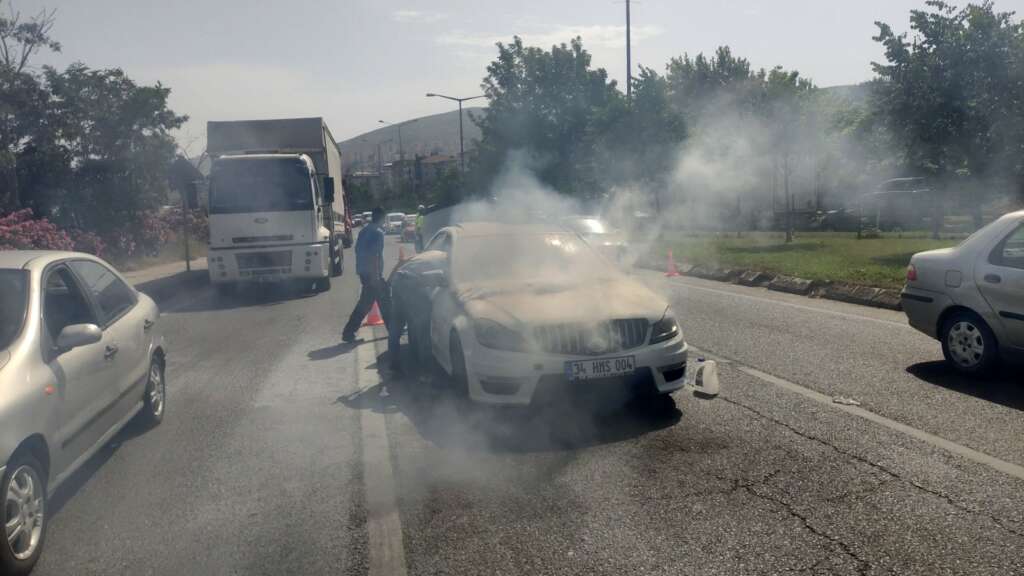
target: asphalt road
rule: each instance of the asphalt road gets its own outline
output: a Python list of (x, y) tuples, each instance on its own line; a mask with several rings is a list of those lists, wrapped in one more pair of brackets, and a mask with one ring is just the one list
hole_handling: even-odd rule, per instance
[[(160, 427), (145, 433), (127, 430), (61, 489), (51, 504), (51, 527), (37, 574), (765, 574), (796, 572), (827, 574), (1024, 574), (1024, 386), (1009, 372), (988, 383), (966, 383), (940, 365), (938, 345), (912, 331), (899, 314), (642, 271), (640, 275), (672, 300), (691, 344), (721, 362), (722, 396), (705, 402), (682, 392), (660, 410), (627, 409), (607, 414), (566, 410), (508, 413), (461, 406), (439, 382), (381, 377), (376, 370), (383, 331), (363, 330), (369, 341), (354, 347), (340, 344), (340, 327), (357, 297), (358, 283), (351, 271), (321, 295), (249, 294), (224, 304), (207, 289), (166, 303), (163, 319), (169, 345), (168, 414)], [(860, 407), (832, 402), (834, 396), (855, 399)]]

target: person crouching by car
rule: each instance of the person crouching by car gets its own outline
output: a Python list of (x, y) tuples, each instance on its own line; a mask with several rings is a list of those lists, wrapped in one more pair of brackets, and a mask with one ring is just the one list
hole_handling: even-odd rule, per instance
[(400, 341), (404, 329), (408, 327), (409, 347), (415, 367), (422, 369), (429, 365), (430, 352), (430, 323), (432, 300), (435, 292), (439, 287), (439, 280), (423, 273), (430, 271), (442, 271), (447, 261), (447, 253), (436, 251), (421, 253), (399, 265), (390, 276), (388, 284), (391, 288), (391, 322), (388, 326), (388, 356), (391, 369), (397, 372), (404, 372), (409, 354), (402, 355)]
[(360, 231), (355, 245), (356, 271), (362, 284), (359, 298), (342, 333), (343, 342), (355, 342), (356, 333), (374, 302), (378, 303), (385, 325), (389, 327), (390, 309), (390, 291), (383, 277), (383, 251), (385, 235), (382, 225), (386, 214), (382, 207), (377, 207), (372, 210), (371, 222)]

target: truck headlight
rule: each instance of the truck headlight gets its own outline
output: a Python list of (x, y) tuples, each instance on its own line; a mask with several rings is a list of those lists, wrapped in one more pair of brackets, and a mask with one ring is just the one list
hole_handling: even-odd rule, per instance
[(527, 347), (526, 341), (521, 334), (495, 321), (484, 319), (474, 321), (474, 329), (477, 340), (481, 345), (492, 349), (512, 351), (525, 351)]
[(681, 332), (677, 322), (670, 310), (666, 309), (663, 317), (652, 325), (652, 331), (650, 344), (655, 344), (673, 339)]

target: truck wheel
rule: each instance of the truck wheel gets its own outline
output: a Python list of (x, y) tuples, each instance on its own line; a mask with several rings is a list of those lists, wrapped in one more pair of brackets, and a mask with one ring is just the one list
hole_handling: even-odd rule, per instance
[(236, 288), (234, 284), (228, 283), (218, 283), (214, 285), (217, 296), (222, 299), (226, 299), (234, 296)]
[(343, 274), (344, 264), (344, 255), (343, 250), (338, 247), (337, 240), (336, 238), (331, 244), (331, 277), (338, 277)]
[(962, 310), (952, 314), (944, 323), (940, 335), (944, 357), (955, 369), (965, 374), (976, 375), (990, 373), (998, 361), (998, 345), (994, 334), (982, 318), (973, 312)]

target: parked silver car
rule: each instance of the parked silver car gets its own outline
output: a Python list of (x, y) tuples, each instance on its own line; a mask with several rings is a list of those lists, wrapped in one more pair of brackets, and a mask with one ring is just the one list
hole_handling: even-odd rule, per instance
[(1018, 360), (1024, 358), (1024, 211), (1018, 211), (1004, 216), (975, 233), (958, 246), (914, 254), (908, 267), (906, 285), (901, 295), (903, 307), (912, 326), (941, 341), (945, 358), (957, 369), (966, 373), (980, 373), (991, 369), (1000, 358)]
[(0, 574), (27, 574), (40, 556), (46, 531), (48, 495), (135, 416), (142, 425), (156, 425), (162, 420), (165, 407), (165, 350), (157, 305), (148, 297), (136, 291), (104, 261), (88, 255), (68, 252), (0, 251), (0, 492), (5, 500), (3, 515), (6, 536), (0, 544)]

